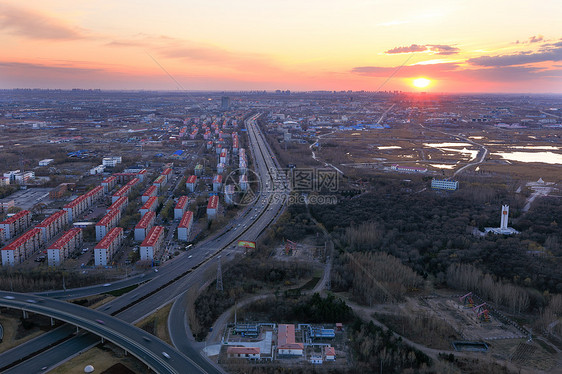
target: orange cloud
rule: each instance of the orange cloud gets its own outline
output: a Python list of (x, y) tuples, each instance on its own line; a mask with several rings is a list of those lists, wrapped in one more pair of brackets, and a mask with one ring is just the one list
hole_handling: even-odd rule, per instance
[(84, 37), (83, 33), (75, 27), (69, 26), (57, 19), (46, 16), (38, 12), (5, 4), (0, 4), (0, 30), (12, 34), (28, 38), (37, 39), (57, 39), (61, 40), (78, 39)]
[(460, 49), (456, 47), (448, 45), (432, 44), (427, 45), (423, 45), (411, 44), (413, 45), (402, 47), (396, 47), (389, 50), (385, 51), (385, 54), (400, 54), (405, 53), (426, 52), (430, 52), (439, 55), (450, 55), (459, 53)]

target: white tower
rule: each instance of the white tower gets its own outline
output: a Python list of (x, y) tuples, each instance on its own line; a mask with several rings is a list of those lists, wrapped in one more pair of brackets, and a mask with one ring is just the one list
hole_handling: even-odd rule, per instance
[(508, 226), (508, 220), (509, 210), (509, 206), (507, 205), (502, 205), (501, 220), (500, 230), (507, 230)]

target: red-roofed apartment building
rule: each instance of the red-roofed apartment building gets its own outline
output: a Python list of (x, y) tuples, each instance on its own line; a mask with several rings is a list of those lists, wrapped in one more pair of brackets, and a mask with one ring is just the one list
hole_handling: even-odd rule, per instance
[(95, 266), (105, 266), (109, 264), (113, 256), (117, 250), (121, 246), (123, 238), (123, 229), (119, 227), (115, 227), (108, 232), (108, 233), (98, 244), (94, 249), (94, 254)]
[(156, 254), (160, 251), (162, 244), (164, 236), (164, 227), (160, 226), (154, 226), (150, 231), (143, 242), (141, 243), (140, 250), (140, 260), (153, 260)]

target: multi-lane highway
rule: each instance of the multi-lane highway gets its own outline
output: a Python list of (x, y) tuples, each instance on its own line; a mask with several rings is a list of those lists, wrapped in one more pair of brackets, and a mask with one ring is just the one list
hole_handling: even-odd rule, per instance
[[(5, 292), (0, 292), (0, 305), (7, 307), (20, 309), (30, 312), (44, 314), (79, 327), (96, 335), (104, 337), (132, 354), (157, 373), (171, 373), (202, 372), (201, 368), (184, 355), (177, 351), (161, 340), (130, 324), (125, 323), (117, 318), (106, 315), (98, 311), (62, 301), (47, 298), (33, 297), (25, 294)], [(17, 372), (21, 372), (19, 367)]]
[[(92, 329), (91, 324), (83, 328), (108, 339), (118, 338), (119, 334), (131, 327), (129, 323), (135, 322), (152, 313), (160, 307), (175, 298), (192, 285), (206, 281), (206, 269), (216, 267), (216, 261), (212, 259), (222, 251), (233, 247), (239, 239), (255, 240), (280, 213), (283, 207), (288, 191), (284, 178), (280, 178), (275, 171), (277, 167), (276, 161), (260, 130), (255, 123), (257, 114), (246, 121), (254, 163), (260, 183), (263, 188), (258, 194), (258, 199), (245, 209), (243, 214), (228, 225), (221, 233), (197, 245), (189, 252), (166, 264), (152, 281), (143, 284), (133, 291), (108, 303), (95, 313), (110, 314), (118, 318), (111, 318), (111, 324), (103, 324), (103, 328)], [(193, 372), (212, 373), (221, 371), (208, 361), (197, 354), (196, 350), (182, 349), (181, 353), (168, 346), (169, 355), (175, 355), (168, 362), (190, 362), (193, 366)], [(126, 349), (145, 362), (151, 357), (162, 356), (162, 352), (154, 351), (155, 346), (144, 341), (130, 342), (152, 352), (152, 356), (147, 356), (141, 348), (133, 349), (126, 342), (118, 341), (118, 345), (124, 344)], [(57, 346), (48, 351), (53, 364), (68, 356), (67, 351), (64, 356)], [(84, 343), (80, 344), (78, 337), (69, 340), (74, 342), (77, 352), (85, 348)], [(23, 345), (19, 347), (25, 357), (33, 353), (31, 348)], [(183, 317), (181, 321), (170, 320), (171, 325), (184, 326)], [(79, 310), (90, 310), (90, 309), (74, 306), (79, 309), (73, 311), (80, 315)], [(153, 357), (155, 361), (148, 365), (157, 365), (159, 361)], [(165, 367), (160, 367), (159, 372), (167, 372)], [(45, 314), (53, 315), (42, 309)], [(62, 320), (69, 320), (61, 317), (56, 317)], [(35, 308), (34, 312), (41, 312)]]

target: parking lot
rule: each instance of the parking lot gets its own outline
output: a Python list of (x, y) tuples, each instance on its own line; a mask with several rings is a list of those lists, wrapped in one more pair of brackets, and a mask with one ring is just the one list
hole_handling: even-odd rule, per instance
[(14, 200), (15, 206), (26, 210), (30, 210), (33, 206), (41, 202), (48, 204), (51, 201), (48, 196), (52, 188), (29, 188), (25, 190), (19, 190), (14, 193), (7, 198), (1, 200), (6, 201)]

